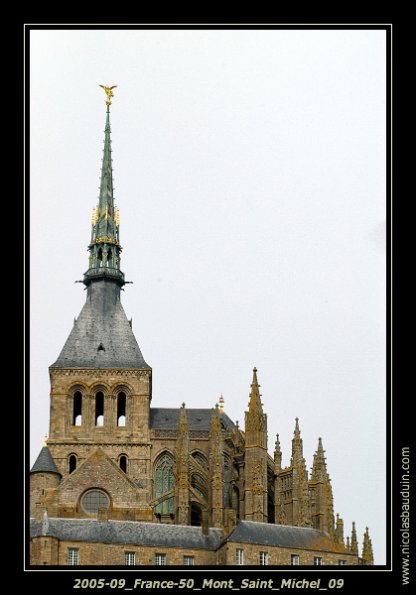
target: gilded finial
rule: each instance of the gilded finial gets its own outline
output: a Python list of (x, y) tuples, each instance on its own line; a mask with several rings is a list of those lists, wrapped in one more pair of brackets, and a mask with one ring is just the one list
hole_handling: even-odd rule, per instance
[(224, 405), (225, 401), (223, 396), (222, 393), (219, 399), (219, 404), (220, 412), (223, 412), (224, 410)]
[(108, 108), (111, 104), (111, 98), (114, 96), (112, 90), (117, 87), (117, 85), (111, 86), (111, 87), (103, 85), (100, 84), (99, 86), (104, 89), (104, 90), (106, 94), (106, 104)]
[(44, 436), (44, 445), (45, 447), (49, 444), (47, 442), (48, 440), (48, 436), (46, 433)]

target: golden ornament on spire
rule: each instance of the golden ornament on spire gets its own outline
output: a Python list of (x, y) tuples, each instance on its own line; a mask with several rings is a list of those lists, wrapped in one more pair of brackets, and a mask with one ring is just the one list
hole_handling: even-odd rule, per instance
[(222, 393), (219, 399), (219, 404), (220, 412), (223, 412), (224, 410), (224, 405), (225, 401), (223, 396)]
[(111, 86), (111, 87), (103, 85), (100, 84), (99, 86), (104, 89), (104, 90), (106, 94), (106, 104), (108, 108), (111, 104), (111, 98), (114, 96), (112, 90), (117, 87), (117, 85)]

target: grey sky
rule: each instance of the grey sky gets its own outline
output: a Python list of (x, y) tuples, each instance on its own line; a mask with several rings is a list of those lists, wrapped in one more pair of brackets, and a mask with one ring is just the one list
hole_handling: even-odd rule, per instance
[(226, 412), (243, 427), (253, 367), (257, 365), (265, 411), (268, 415), (269, 452), (273, 453), (276, 431), (280, 434), (284, 465), (289, 464), (295, 417), (299, 416), (308, 468), (321, 435), (333, 484), (336, 511), (344, 518), (346, 535), (355, 519), (361, 540), (366, 524), (370, 528), (377, 563), (385, 563), (385, 47), (384, 31), (31, 31), (31, 462), (37, 455), (49, 426), (49, 365), (55, 361), (85, 300), (83, 285), (73, 283), (86, 271), (91, 212), (97, 201), (105, 118), (105, 96), (98, 83), (116, 85), (111, 115), (116, 202), (121, 216), (122, 269), (134, 284), (125, 286), (123, 304), (145, 358), (153, 368), (153, 406), (212, 407), (223, 392)]

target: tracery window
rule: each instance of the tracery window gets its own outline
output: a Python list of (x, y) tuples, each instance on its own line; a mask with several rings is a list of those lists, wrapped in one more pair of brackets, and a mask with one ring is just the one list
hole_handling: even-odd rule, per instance
[[(155, 473), (155, 498), (159, 497), (173, 489), (175, 484), (174, 475), (174, 459), (168, 454), (166, 453), (161, 456), (157, 462)], [(172, 496), (165, 499), (156, 506), (155, 509), (156, 514), (166, 515), (174, 513), (174, 497)]]

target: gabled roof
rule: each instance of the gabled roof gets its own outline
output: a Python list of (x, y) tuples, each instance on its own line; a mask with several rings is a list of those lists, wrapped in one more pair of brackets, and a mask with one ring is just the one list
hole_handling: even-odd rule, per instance
[[(77, 519), (49, 518), (46, 533), (42, 531), (42, 522), (31, 519), (30, 524), (30, 537), (48, 535), (63, 541), (95, 543), (103, 543), (158, 546), (163, 547), (174, 547), (215, 550), (221, 543), (221, 529), (210, 528), (208, 535), (203, 535), (201, 527), (130, 521), (115, 521), (111, 520), (104, 522), (91, 519)], [(46, 526), (43, 522), (43, 530)]]
[[(177, 429), (179, 424), (179, 416), (180, 408), (150, 408), (150, 429)], [(188, 428), (192, 430), (209, 430), (211, 422), (212, 409), (190, 409), (186, 408), (186, 413)], [(220, 415), (221, 423), (225, 429), (235, 428), (235, 425), (229, 417), (223, 412)]]
[(51, 368), (110, 368), (133, 369), (151, 369), (145, 361), (142, 354), (120, 301), (120, 290), (116, 283), (104, 279), (92, 282), (88, 288), (87, 300), (78, 318), (75, 322), (67, 340), (58, 358)]
[(41, 450), (34, 464), (31, 469), (31, 473), (41, 472), (46, 473), (55, 473), (61, 475), (58, 470), (53, 459), (49, 449), (46, 445)]
[[(263, 545), (286, 547), (303, 547), (311, 545), (312, 543), (322, 539), (330, 541), (323, 533), (311, 528), (281, 525), (249, 521), (240, 521), (225, 541), (230, 542), (238, 542)], [(332, 543), (334, 551), (337, 548)]]

